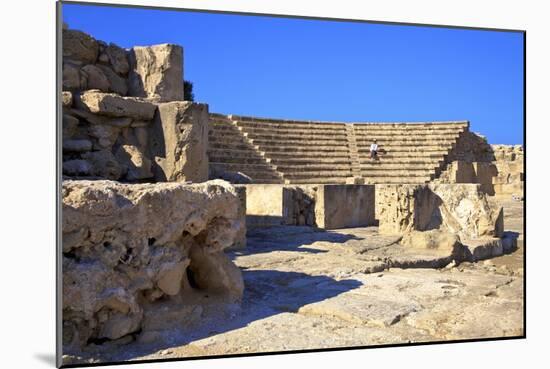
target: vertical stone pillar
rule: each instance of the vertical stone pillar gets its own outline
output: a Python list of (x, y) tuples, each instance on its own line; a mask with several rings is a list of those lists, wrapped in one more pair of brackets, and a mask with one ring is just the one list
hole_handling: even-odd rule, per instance
[(241, 223), (241, 227), (237, 232), (233, 245), (225, 250), (241, 250), (246, 248), (246, 214), (247, 194), (247, 190), (246, 186), (242, 185), (235, 185), (235, 191), (239, 199), (239, 209), (238, 213), (240, 218), (244, 220)]
[(183, 87), (183, 49), (180, 45), (165, 44), (142, 47), (133, 47), (129, 52), (130, 69), (129, 78), (129, 95), (133, 96), (150, 98), (160, 102), (184, 100)]
[(156, 181), (180, 181), (203, 182), (208, 180), (208, 158), (207, 154), (209, 122), (208, 113), (208, 105), (182, 101), (176, 101), (165, 103), (159, 103), (150, 134), (150, 145), (151, 155), (154, 159), (153, 170)]

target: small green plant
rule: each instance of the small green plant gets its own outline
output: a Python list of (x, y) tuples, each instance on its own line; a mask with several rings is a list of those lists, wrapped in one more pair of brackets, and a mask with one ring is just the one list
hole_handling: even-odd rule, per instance
[(184, 100), (189, 101), (194, 101), (193, 84), (192, 82), (184, 80), (183, 82), (184, 84)]

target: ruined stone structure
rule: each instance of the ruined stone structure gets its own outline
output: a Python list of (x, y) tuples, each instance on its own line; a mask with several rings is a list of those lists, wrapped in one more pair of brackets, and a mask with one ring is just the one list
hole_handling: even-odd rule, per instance
[[(142, 46), (126, 49), (99, 41), (80, 31), (63, 29), (62, 154), (63, 185), (62, 196), (63, 345), (66, 353), (103, 343), (154, 342), (162, 331), (198, 327), (205, 317), (231, 321), (234, 315), (225, 315), (225, 306), (238, 305), (243, 297), (243, 275), (233, 262), (241, 255), (246, 261), (239, 266), (256, 268), (264, 255), (247, 255), (247, 232), (266, 237), (268, 245), (254, 237), (251, 243), (262, 250), (280, 246), (284, 252), (275, 251), (274, 260), (246, 286), (252, 289), (248, 299), (262, 295), (256, 290), (269, 285), (268, 291), (291, 290), (297, 286), (330, 294), (340, 287), (324, 288), (346, 273), (370, 274), (393, 268), (435, 268), (494, 257), (517, 248), (517, 236), (504, 231), (503, 209), (488, 199), (490, 195), (523, 197), (523, 148), (487, 144), (485, 139), (469, 130), (469, 122), (393, 123), (349, 123), (281, 120), (210, 113), (207, 105), (183, 100), (183, 49), (176, 45)], [(386, 328), (420, 307), (407, 301), (405, 310), (388, 304), (385, 296), (373, 311), (365, 309), (363, 296), (342, 315), (347, 319), (358, 312), (360, 322), (375, 320)], [(284, 244), (288, 239), (309, 242), (310, 238), (326, 244), (320, 249), (344, 263), (335, 265), (330, 257), (305, 261), (285, 254), (302, 246)], [(273, 300), (269, 309), (315, 314), (332, 308), (303, 303), (290, 293), (289, 301)], [(316, 277), (312, 281), (286, 280), (270, 269), (282, 259), (285, 268), (303, 268)], [(382, 150), (379, 161), (369, 159), (369, 146), (374, 138)], [(355, 229), (349, 234), (327, 233), (327, 229)], [(318, 281), (320, 272), (332, 276)], [(237, 252), (229, 258), (225, 252)]]
[(65, 29), (63, 33), (63, 93), (62, 97), (63, 115), (63, 173), (66, 177), (76, 179), (108, 179), (129, 182), (183, 181), (202, 182), (208, 180), (208, 160), (206, 154), (208, 143), (208, 105), (183, 101), (183, 51), (180, 46), (167, 44), (148, 47), (136, 47), (125, 50), (113, 44), (108, 45), (80, 31)]
[[(210, 114), (210, 140), (209, 153), (211, 176), (223, 177), (224, 172), (240, 172), (256, 183), (285, 183), (289, 184), (310, 183), (352, 183), (354, 178), (363, 178), (365, 183), (426, 183), (438, 176), (447, 157), (461, 135), (468, 135), (468, 122), (439, 122), (416, 124), (394, 123), (354, 123), (294, 121)], [(369, 146), (376, 138), (380, 148), (384, 150), (379, 161), (369, 159)]]
[(104, 339), (114, 340), (133, 333), (144, 333), (172, 325), (190, 324), (199, 314), (206, 295), (221, 295), (228, 301), (241, 299), (244, 284), (240, 272), (222, 251), (231, 245), (243, 226), (238, 197), (233, 187), (223, 181), (212, 181), (194, 185), (184, 185), (176, 183), (152, 184), (122, 184), (112, 181), (65, 181), (62, 188), (63, 204), (63, 332), (64, 344), (69, 350), (81, 347), (91, 342)]
[[(523, 152), (521, 146), (488, 145), (484, 137), (469, 131), (469, 122), (389, 123), (352, 123), (281, 120), (210, 113), (209, 149), (208, 150), (210, 178), (222, 178), (234, 183), (326, 184), (349, 183), (377, 183), (415, 184), (435, 181), (439, 183), (480, 183), (483, 191), (490, 195), (500, 194), (505, 195), (522, 193), (523, 169)], [(369, 149), (374, 138), (383, 151), (380, 160), (370, 160)]]

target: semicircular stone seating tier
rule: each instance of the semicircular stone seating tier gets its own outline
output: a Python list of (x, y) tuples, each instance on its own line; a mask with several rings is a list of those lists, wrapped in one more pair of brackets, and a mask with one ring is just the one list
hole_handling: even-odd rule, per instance
[[(352, 123), (286, 120), (217, 114), (211, 113), (210, 118), (209, 147), (208, 152), (211, 172), (240, 172), (251, 178), (254, 183), (320, 184), (337, 183), (354, 183), (353, 178), (362, 177), (365, 183), (426, 183), (436, 178), (444, 168), (448, 155), (455, 146), (460, 135), (468, 131), (468, 121), (416, 123)], [(375, 138), (381, 151), (379, 160), (370, 159), (370, 145)]]

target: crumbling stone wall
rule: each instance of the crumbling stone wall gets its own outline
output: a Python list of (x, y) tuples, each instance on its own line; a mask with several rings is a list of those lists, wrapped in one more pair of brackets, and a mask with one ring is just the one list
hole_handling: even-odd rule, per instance
[(490, 196), (512, 196), (523, 198), (524, 181), (523, 154), (523, 147), (519, 145), (489, 145), (482, 136), (467, 132), (469, 133), (462, 135), (448, 157), (448, 163), (445, 169), (435, 181), (437, 183), (477, 183), (481, 185), (481, 190)]
[(238, 185), (246, 190), (246, 205), (247, 223), (249, 227), (258, 227), (282, 225), (311, 226), (327, 229), (333, 229), (374, 225), (375, 221), (374, 216), (374, 200), (375, 196), (374, 185), (340, 185), (336, 184), (300, 185), (259, 184)]
[(318, 186), (310, 185), (308, 186), (285, 186), (285, 191), (288, 191), (288, 196), (284, 197), (286, 201), (284, 205), (285, 211), (285, 225), (312, 226), (317, 226), (315, 211), (318, 193)]
[(491, 147), (488, 143), (486, 138), (478, 133), (473, 132), (466, 130), (462, 132), (448, 155), (448, 161), (479, 162), (488, 162), (494, 160), (493, 152)]
[(523, 198), (524, 192), (524, 154), (523, 147), (520, 145), (509, 146), (511, 145), (492, 145), (495, 158), (496, 174), (492, 179), (492, 183), (494, 187), (495, 194), (499, 196), (514, 196), (519, 198)]
[(233, 187), (224, 181), (210, 181), (202, 184), (186, 185), (175, 183), (151, 184), (122, 184), (111, 181), (64, 181), (62, 190), (63, 262), (63, 343), (67, 350), (98, 340), (113, 340), (133, 334), (143, 335), (160, 327), (191, 323), (201, 317), (201, 293), (218, 296), (228, 302), (237, 301), (242, 297), (243, 283), (240, 271), (222, 251), (231, 245), (244, 226), (244, 218), (240, 209), (238, 196)]
[[(63, 187), (62, 196), (63, 347), (65, 352), (76, 351), (88, 344), (116, 340), (121, 343), (136, 338), (145, 342), (153, 340), (156, 332), (200, 321), (204, 306), (219, 301), (221, 307), (240, 300), (243, 289), (241, 272), (222, 251), (231, 246), (245, 247), (245, 224), (244, 195), (224, 181), (205, 182), (208, 178), (208, 159), (206, 153), (208, 142), (208, 105), (183, 101), (183, 51), (180, 46), (167, 44), (126, 49), (99, 41), (84, 32), (63, 28), (62, 117)], [(180, 182), (203, 183), (191, 185)]]
[(379, 231), (383, 234), (403, 234), (414, 231), (426, 231), (436, 229), (444, 230), (457, 235), (464, 239), (476, 239), (482, 237), (501, 237), (503, 233), (503, 218), (502, 207), (495, 208), (488, 202), (486, 194), (480, 190), (480, 184), (425, 184), (421, 185), (376, 185), (376, 215), (379, 222)]
[(63, 48), (62, 98), (63, 116), (62, 122), (63, 173), (66, 177), (76, 179), (108, 179), (130, 182), (177, 181), (203, 182), (208, 179), (208, 158), (206, 152), (208, 141), (208, 105), (183, 101), (183, 50), (180, 46), (167, 44), (123, 49), (114, 44), (107, 44), (77, 30), (64, 29), (62, 42)]

